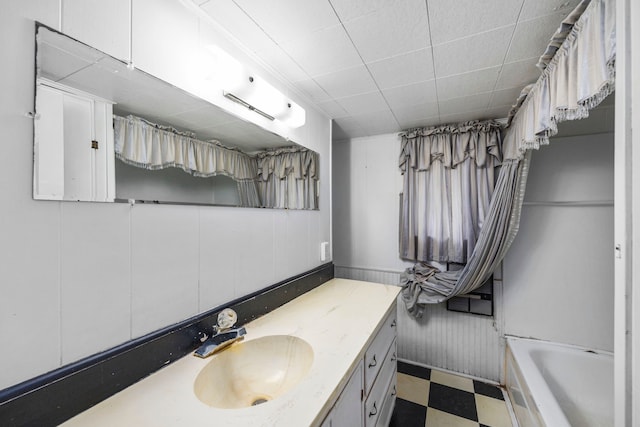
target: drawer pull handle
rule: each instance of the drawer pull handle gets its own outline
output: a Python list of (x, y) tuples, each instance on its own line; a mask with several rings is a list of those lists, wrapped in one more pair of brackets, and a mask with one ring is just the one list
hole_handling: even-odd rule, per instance
[(395, 396), (397, 393), (396, 387), (394, 384), (393, 388), (393, 392), (392, 390), (391, 396)]
[(392, 362), (397, 360), (397, 356), (395, 352), (394, 352), (390, 360), (392, 361)]
[(394, 328), (396, 325), (396, 319), (394, 319), (390, 325), (391, 328)]
[(376, 403), (375, 401), (373, 404), (373, 409), (369, 412), (368, 416), (371, 417), (377, 414), (377, 410)]
[(374, 353), (372, 360), (368, 365), (369, 368), (371, 368), (377, 365), (377, 362), (375, 354)]

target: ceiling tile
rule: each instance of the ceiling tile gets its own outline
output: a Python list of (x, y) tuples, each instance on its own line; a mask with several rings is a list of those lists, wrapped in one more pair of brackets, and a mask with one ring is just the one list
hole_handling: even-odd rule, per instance
[(303, 37), (299, 37), (290, 42), (285, 43), (281, 43), (282, 49), (289, 54), (294, 61), (298, 64), (312, 77), (321, 75), (362, 64), (362, 61), (342, 25), (339, 25), (318, 30)]
[(514, 28), (512, 25), (491, 31), (439, 45), (433, 47), (436, 74), (437, 78), (468, 72), (473, 70), (487, 68), (501, 64), (507, 51)]
[[(51, 49), (46, 49), (40, 47), (38, 54), (38, 60), (47, 64), (47, 70), (40, 74), (44, 77), (54, 81), (58, 81), (86, 67), (89, 67), (92, 63), (83, 60), (72, 55)], [(59, 55), (64, 55), (64, 60), (57, 60), (57, 58), (63, 57)], [(43, 43), (42, 46), (46, 47), (47, 45)]]
[(321, 87), (333, 98), (341, 98), (364, 93), (372, 92), (378, 89), (377, 88), (367, 69), (364, 65), (347, 69), (314, 78), (317, 84)]
[(388, 111), (382, 111), (353, 116), (353, 117), (360, 126), (363, 127), (367, 135), (374, 135), (400, 131), (401, 129), (391, 112), (387, 110)]
[(429, 117), (423, 119), (410, 121), (405, 121), (398, 119), (398, 121), (402, 130), (410, 130), (408, 129), (427, 127), (438, 125), (440, 122), (440, 116), (433, 116)]
[(330, 0), (340, 20), (344, 22), (351, 20), (360, 16), (374, 12), (388, 5), (389, 1), (387, 0)]
[(556, 14), (521, 22), (517, 24), (508, 54), (505, 62), (513, 62), (534, 56), (540, 57), (543, 54), (551, 39), (561, 22), (567, 16), (563, 13), (556, 13)]
[(228, 31), (246, 47), (254, 51), (263, 45), (266, 34), (249, 16), (232, 1), (220, 0), (211, 0), (200, 6), (212, 19)]
[(442, 124), (453, 123), (460, 123), (473, 120), (485, 120), (505, 118), (509, 112), (510, 108), (506, 106), (502, 107), (498, 107), (478, 110), (447, 115), (441, 115), (440, 118)]
[(275, 46), (271, 49), (264, 49), (259, 52), (256, 52), (263, 62), (278, 73), (289, 82), (293, 82), (310, 78), (310, 76), (285, 52), (279, 46)]
[(233, 0), (236, 4), (258, 24), (274, 40), (279, 44), (305, 36), (320, 29), (334, 26), (340, 23), (328, 0), (306, 0), (302, 2), (295, 0), (275, 0), (271, 1), (255, 0)]
[[(473, 0), (346, 0), (274, 0), (270, 2), (259, 0), (190, 0), (199, 5), (278, 75), (289, 81), (329, 116), (335, 119), (334, 138), (364, 136), (410, 128), (480, 119), (505, 117), (523, 87), (537, 79), (541, 73), (534, 65), (561, 21), (580, 0), (492, 0), (488, 2)], [(184, 112), (182, 119), (190, 120), (189, 114)]]
[(406, 85), (412, 83), (426, 80), (430, 80), (434, 78), (434, 74), (431, 48), (426, 48), (377, 61), (366, 64), (380, 89), (385, 89), (393, 87)]
[(421, 49), (430, 46), (427, 15), (424, 0), (408, 0), (398, 2), (343, 24), (365, 62), (370, 62), (393, 56), (402, 53)]
[(499, 90), (509, 88), (519, 88), (521, 89), (528, 84), (536, 81), (539, 77), (541, 73), (539, 69), (535, 66), (539, 58), (530, 58), (525, 60), (511, 63), (504, 64), (496, 85), (496, 90)]
[(346, 112), (344, 108), (334, 100), (326, 100), (328, 101), (318, 102), (314, 104), (321, 109), (332, 118), (341, 118), (350, 116), (350, 114)]
[(519, 96), (522, 89), (518, 87), (506, 89), (494, 91), (489, 107), (505, 106), (506, 105), (510, 106), (515, 104)]
[(492, 91), (494, 88), (500, 72), (501, 67), (498, 66), (443, 78), (436, 80), (436, 84), (438, 92), (438, 99), (443, 100), (457, 98), (468, 95)]
[(309, 77), (272, 39), (268, 37), (264, 31), (232, 1), (222, 0), (211, 0), (200, 6), (209, 16), (237, 38), (240, 43), (259, 57), (264, 63), (268, 65), (290, 81), (302, 80)]
[(520, 15), (520, 20), (526, 20), (542, 16), (553, 14), (557, 12), (561, 12), (566, 16), (579, 4), (581, 0), (526, 0)]
[(484, 118), (485, 110), (478, 111), (460, 113), (456, 113), (447, 115), (441, 115), (440, 120), (441, 124), (456, 124), (465, 122), (473, 120), (479, 120)]
[(331, 99), (331, 96), (312, 79), (305, 79), (294, 83), (294, 86), (299, 90), (308, 96), (312, 101), (316, 102), (320, 102), (325, 101)]
[(435, 80), (425, 81), (414, 84), (387, 89), (383, 90), (382, 92), (387, 102), (392, 109), (399, 108), (407, 106), (423, 104), (427, 102), (436, 102), (436, 93)]
[(507, 118), (508, 114), (511, 109), (511, 105), (501, 106), (493, 107), (486, 109), (484, 113), (485, 114), (484, 119), (496, 119)]
[(390, 109), (382, 95), (378, 90), (374, 92), (366, 93), (344, 98), (336, 99), (336, 102), (340, 105), (351, 115), (356, 115)]
[(441, 116), (452, 114), (479, 110), (487, 108), (491, 97), (491, 93), (486, 93), (482, 94), (478, 94), (439, 102), (439, 109)]
[(183, 126), (184, 128), (193, 130), (212, 127), (228, 123), (235, 121), (230, 115), (226, 114), (214, 115), (211, 107), (208, 105), (204, 107), (196, 109), (190, 109), (170, 116), (166, 119), (177, 126)]
[(434, 102), (429, 102), (417, 105), (394, 108), (392, 111), (397, 120), (400, 124), (410, 122), (427, 121), (434, 117), (439, 116), (438, 104)]
[(496, 0), (488, 1), (466, 0), (456, 0), (453, 8), (451, 0), (428, 0), (428, 6), (431, 28), (432, 41), (434, 45), (440, 44), (475, 34), (511, 24), (515, 24), (522, 6), (523, 0)]

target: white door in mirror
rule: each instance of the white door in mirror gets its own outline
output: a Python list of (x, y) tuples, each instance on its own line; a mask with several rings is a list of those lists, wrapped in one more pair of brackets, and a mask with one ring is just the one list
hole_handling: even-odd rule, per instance
[(34, 199), (113, 202), (115, 196), (115, 170), (113, 142), (113, 126), (112, 103), (43, 79), (36, 86), (36, 111), (34, 126)]

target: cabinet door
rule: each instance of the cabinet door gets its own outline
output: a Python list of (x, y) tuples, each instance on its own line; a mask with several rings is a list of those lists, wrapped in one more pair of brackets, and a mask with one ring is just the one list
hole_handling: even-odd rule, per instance
[(36, 115), (34, 125), (34, 199), (89, 201), (113, 201), (115, 196), (115, 168), (112, 120), (112, 106), (109, 102), (71, 93), (61, 87), (52, 87), (39, 83), (36, 89)]
[(64, 137), (63, 114), (63, 95), (60, 91), (44, 86), (37, 86), (36, 109), (37, 115), (35, 119), (34, 130), (34, 199), (55, 200), (62, 200), (64, 195)]
[(347, 384), (330, 415), (331, 419), (331, 427), (357, 427), (363, 425), (362, 390), (363, 390), (363, 362), (361, 361)]
[(93, 138), (93, 104), (91, 100), (65, 94), (63, 104), (64, 148), (64, 200), (93, 200), (93, 181), (92, 170), (93, 164), (91, 142)]

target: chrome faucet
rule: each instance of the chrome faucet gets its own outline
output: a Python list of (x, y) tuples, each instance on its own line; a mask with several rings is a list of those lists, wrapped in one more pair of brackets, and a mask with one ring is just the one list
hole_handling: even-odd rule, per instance
[(233, 327), (237, 321), (237, 313), (228, 307), (219, 313), (217, 319), (217, 325), (213, 327), (213, 335), (204, 341), (200, 347), (194, 353), (194, 355), (203, 358), (205, 358), (225, 348), (235, 342), (243, 339), (246, 332), (245, 327)]

